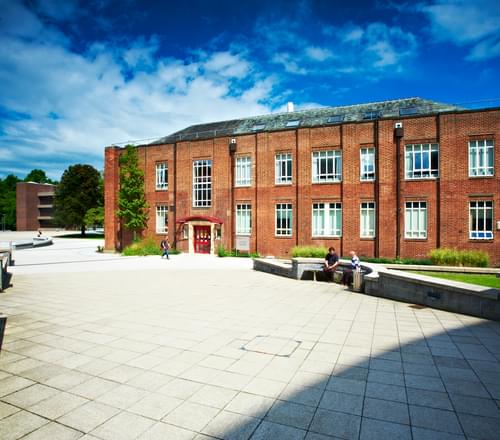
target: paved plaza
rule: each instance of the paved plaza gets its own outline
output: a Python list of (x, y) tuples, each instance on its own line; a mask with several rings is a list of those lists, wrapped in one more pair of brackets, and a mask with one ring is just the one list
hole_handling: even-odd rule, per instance
[(162, 261), (159, 257), (124, 257), (94, 252), (100, 241), (56, 238), (52, 247), (15, 251), (13, 286), (0, 294), (0, 312), (9, 317), (0, 362), (0, 439), (96, 440), (245, 439), (325, 440), (330, 439), (409, 439), (418, 440), (499, 439), (500, 433), (500, 323), (405, 304), (346, 291), (332, 284), (292, 280), (253, 271), (250, 259), (181, 254)]

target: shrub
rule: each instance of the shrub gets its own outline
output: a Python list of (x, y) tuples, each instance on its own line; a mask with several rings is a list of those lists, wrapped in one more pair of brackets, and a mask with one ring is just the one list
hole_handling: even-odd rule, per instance
[(243, 252), (236, 250), (232, 250), (230, 251), (226, 249), (221, 245), (217, 247), (217, 255), (220, 257), (238, 257), (257, 258), (261, 256), (258, 252), (256, 253)]
[(471, 250), (462, 250), (447, 248), (440, 248), (430, 251), (429, 256), (433, 264), (447, 266), (459, 266), (482, 267), (488, 267), (489, 263), (489, 256), (485, 251)]
[[(122, 253), (125, 256), (136, 256), (157, 255), (161, 255), (162, 251), (159, 246), (152, 237), (148, 237), (136, 241), (132, 244), (124, 249)], [(179, 254), (181, 252), (173, 248), (168, 250), (171, 255)]]
[(296, 246), (292, 248), (292, 257), (307, 257), (324, 258), (328, 251), (327, 247), (307, 246)]

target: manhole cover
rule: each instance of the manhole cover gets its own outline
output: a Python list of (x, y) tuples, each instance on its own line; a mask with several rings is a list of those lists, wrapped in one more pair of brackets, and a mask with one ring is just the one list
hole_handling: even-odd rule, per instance
[(293, 340), (293, 339), (268, 336), (257, 336), (242, 347), (242, 350), (266, 354), (278, 356), (289, 357), (298, 348), (302, 341)]

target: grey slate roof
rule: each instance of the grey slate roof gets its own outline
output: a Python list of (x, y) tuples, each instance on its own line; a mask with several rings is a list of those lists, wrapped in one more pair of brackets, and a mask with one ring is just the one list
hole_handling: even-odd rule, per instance
[(193, 125), (167, 136), (154, 141), (150, 144), (161, 144), (179, 141), (215, 138), (213, 137), (247, 134), (263, 131), (271, 131), (282, 130), (300, 127), (310, 127), (349, 122), (415, 115), (423, 115), (460, 110), (464, 109), (457, 106), (415, 97), (347, 106), (328, 107), (291, 112), (265, 115), (225, 121)]

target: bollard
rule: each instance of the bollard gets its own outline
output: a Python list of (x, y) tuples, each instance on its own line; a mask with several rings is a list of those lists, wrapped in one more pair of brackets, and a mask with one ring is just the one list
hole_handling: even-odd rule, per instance
[(1, 351), (3, 340), (4, 335), (6, 326), (7, 318), (8, 317), (0, 316), (0, 351)]
[(353, 291), (360, 292), (364, 291), (363, 290), (363, 272), (360, 270), (356, 270), (354, 271), (353, 272)]

